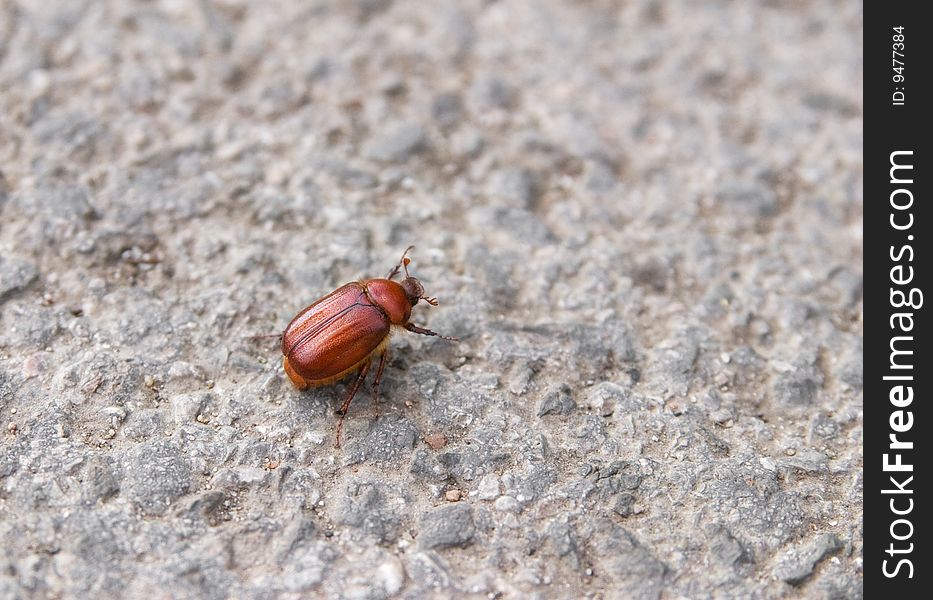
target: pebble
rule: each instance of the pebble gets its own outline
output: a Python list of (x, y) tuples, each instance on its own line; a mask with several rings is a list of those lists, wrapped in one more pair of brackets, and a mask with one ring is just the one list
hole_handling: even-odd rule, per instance
[(464, 547), (472, 543), (476, 531), (471, 507), (463, 503), (456, 503), (435, 509), (425, 514), (420, 520), (419, 525), (420, 533), (418, 541), (420, 546), (425, 549), (442, 549), (454, 547)]
[(403, 123), (397, 125), (374, 138), (363, 151), (366, 157), (380, 162), (393, 163), (403, 163), (416, 154), (426, 149), (428, 140), (426, 131), (421, 125), (414, 123)]
[(499, 511), (517, 514), (521, 511), (521, 505), (516, 498), (509, 496), (501, 496), (495, 500), (494, 505), (495, 509)]
[(799, 585), (809, 578), (818, 564), (828, 556), (842, 548), (842, 542), (835, 534), (825, 533), (801, 545), (790, 549), (780, 556), (778, 563), (774, 570), (774, 576), (792, 585)]
[(432, 433), (425, 436), (424, 440), (432, 450), (439, 450), (447, 445), (447, 440), (446, 436), (440, 433)]
[(500, 484), (499, 477), (495, 474), (491, 473), (483, 476), (479, 481), (476, 488), (476, 492), (479, 499), (488, 501), (496, 499), (499, 495), (500, 491)]
[(3, 302), (24, 290), (38, 279), (39, 274), (37, 268), (32, 262), (12, 257), (7, 257), (0, 255), (0, 303)]

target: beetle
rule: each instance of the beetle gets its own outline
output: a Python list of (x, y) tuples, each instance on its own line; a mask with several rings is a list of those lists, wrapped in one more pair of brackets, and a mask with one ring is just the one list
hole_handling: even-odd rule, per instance
[[(339, 447), (343, 422), (351, 402), (365, 379), (375, 359), (379, 360), (372, 385), (373, 403), (378, 411), (378, 390), (387, 359), (387, 349), (392, 330), (402, 328), (414, 333), (454, 341), (458, 340), (415, 325), (410, 320), (412, 308), (422, 300), (431, 306), (437, 306), (437, 299), (426, 297), (422, 284), (407, 271), (410, 260), (407, 255), (415, 246), (409, 246), (385, 278), (350, 282), (338, 288), (299, 312), (286, 327), (282, 336), (283, 368), (289, 379), (298, 390), (331, 384), (356, 372), (356, 378), (339, 410), (340, 419), (337, 427), (335, 447)], [(393, 280), (403, 269), (405, 277), (399, 282)]]

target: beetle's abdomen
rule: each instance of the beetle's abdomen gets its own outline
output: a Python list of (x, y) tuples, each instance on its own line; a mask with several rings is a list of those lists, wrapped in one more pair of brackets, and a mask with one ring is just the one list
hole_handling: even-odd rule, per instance
[(386, 340), (389, 330), (389, 322), (384, 312), (374, 305), (367, 296), (361, 284), (353, 282), (339, 288), (300, 312), (287, 327), (283, 335), (282, 349), (289, 366), (310, 385), (326, 382), (345, 373), (364, 360)]

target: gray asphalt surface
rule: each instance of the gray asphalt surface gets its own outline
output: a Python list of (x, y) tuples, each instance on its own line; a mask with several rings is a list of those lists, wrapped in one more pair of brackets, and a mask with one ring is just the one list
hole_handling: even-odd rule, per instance
[[(0, 598), (859, 598), (862, 578), (861, 8), (858, 2), (756, 2), (476, 1), (425, 3), (384, 0), (250, 3), (242, 0), (122, 2), (4, 0), (0, 7)], [(346, 419), (344, 448), (332, 448), (338, 408), (349, 382), (298, 393), (284, 377), (277, 341), (249, 337), (280, 332), (298, 310), (346, 281), (384, 275), (408, 244), (415, 244), (411, 269), (441, 305), (415, 307), (413, 322), (462, 339), (455, 344), (402, 332), (393, 336), (378, 419), (365, 389)]]

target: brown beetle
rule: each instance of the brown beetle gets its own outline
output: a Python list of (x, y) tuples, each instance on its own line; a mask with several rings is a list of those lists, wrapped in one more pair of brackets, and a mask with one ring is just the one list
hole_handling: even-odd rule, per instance
[[(315, 302), (297, 314), (285, 329), (282, 339), (283, 364), (286, 374), (298, 389), (331, 384), (356, 371), (356, 379), (338, 412), (341, 416), (336, 433), (336, 446), (339, 447), (343, 421), (351, 402), (365, 378), (374, 359), (378, 357), (379, 361), (372, 387), (374, 406), (378, 401), (378, 388), (387, 358), (387, 348), (392, 328), (400, 327), (415, 333), (456, 341), (456, 338), (443, 336), (409, 322), (412, 307), (422, 300), (433, 306), (437, 305), (437, 299), (425, 297), (422, 284), (408, 273), (410, 245), (404, 252), (399, 262), (384, 279), (370, 279), (348, 283)], [(403, 268), (406, 276), (400, 283), (392, 280)]]

